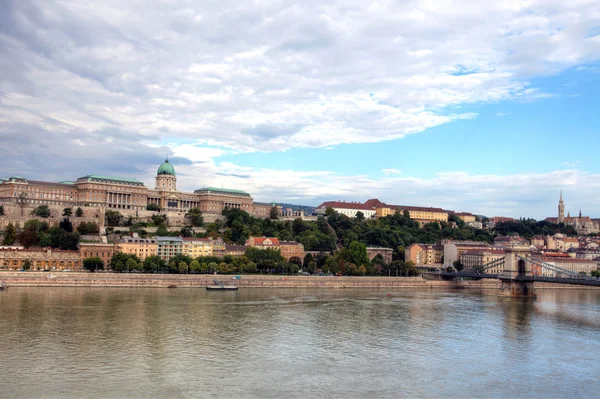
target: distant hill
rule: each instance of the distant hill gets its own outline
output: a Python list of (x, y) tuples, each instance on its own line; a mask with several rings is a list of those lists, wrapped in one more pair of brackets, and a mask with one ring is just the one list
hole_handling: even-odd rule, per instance
[(311, 215), (315, 212), (315, 207), (313, 206), (298, 205), (286, 203), (278, 203), (282, 208), (284, 210), (288, 208), (290, 208), (294, 211), (296, 211), (303, 210), (306, 215)]

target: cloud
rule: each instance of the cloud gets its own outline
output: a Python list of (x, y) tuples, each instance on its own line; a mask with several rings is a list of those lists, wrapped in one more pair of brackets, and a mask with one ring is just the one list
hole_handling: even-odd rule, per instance
[(499, 111), (501, 112), (497, 112), (495, 115), (499, 117), (507, 116), (511, 114), (510, 112), (505, 112)]
[(316, 205), (328, 200), (340, 200), (363, 201), (374, 196), (389, 204), (441, 207), (450, 210), (465, 211), (492, 216), (529, 217), (540, 219), (555, 215), (559, 192), (563, 189), (567, 208), (573, 212), (581, 207), (588, 215), (600, 217), (600, 207), (593, 199), (600, 195), (600, 174), (591, 174), (575, 169), (561, 170), (545, 173), (524, 173), (508, 175), (492, 175), (472, 174), (460, 171), (439, 173), (429, 179), (409, 176), (386, 175), (380, 178), (373, 178), (366, 175), (348, 175), (325, 171), (300, 171), (285, 169), (243, 167), (230, 162), (194, 164), (176, 168), (190, 178), (178, 179), (178, 188), (190, 191), (199, 188), (192, 176), (203, 176), (204, 185), (222, 186), (244, 190), (251, 193), (257, 201), (295, 202), (299, 204)]
[(392, 168), (387, 168), (389, 169), (382, 169), (382, 171), (384, 174), (385, 175), (389, 175), (400, 174), (401, 172), (400, 170)]
[[(349, 176), (328, 171), (302, 171), (252, 168), (216, 160), (222, 156), (244, 152), (281, 151), (305, 147), (332, 148), (340, 144), (368, 143), (393, 140), (477, 115), (463, 110), (466, 105), (510, 100), (535, 100), (553, 95), (535, 86), (535, 79), (573, 67), (594, 69), (600, 54), (597, 3), (588, 0), (508, 2), (474, 1), (443, 7), (429, 1), (371, 2), (352, 0), (256, 2), (250, 6), (238, 1), (209, 2), (189, 0), (130, 2), (115, 0), (78, 2), (43, 0), (6, 0), (0, 3), (0, 133), (3, 173), (48, 180), (72, 179), (91, 172), (141, 178), (152, 188), (155, 170), (168, 152), (177, 170), (180, 188), (191, 190), (207, 184), (247, 189), (262, 200), (294, 198), (301, 202), (335, 198), (361, 200), (378, 192), (388, 202), (421, 204), (516, 216), (522, 212), (540, 216), (542, 206), (531, 205), (534, 200), (551, 205), (552, 192), (560, 187), (597, 199), (597, 176), (573, 169), (537, 175), (485, 176), (443, 172), (430, 180), (388, 173), (378, 180), (363, 175)], [(597, 209), (581, 200), (585, 209)]]
[[(250, 6), (237, 2), (172, 1), (143, 3), (108, 0), (100, 2), (59, 2), (43, 0), (7, 0), (0, 4), (0, 123), (29, 130), (42, 129), (63, 138), (79, 133), (82, 146), (94, 144), (88, 138), (109, 130), (116, 136), (137, 138), (139, 143), (159, 145), (166, 137), (232, 151), (282, 151), (297, 147), (329, 147), (344, 143), (360, 143), (392, 140), (475, 115), (458, 111), (462, 105), (514, 99), (539, 99), (550, 95), (531, 85), (530, 78), (555, 73), (575, 65), (588, 65), (600, 57), (599, 37), (588, 34), (599, 24), (594, 1), (466, 2), (443, 8), (426, 1), (366, 4), (362, 1), (259, 2)], [(22, 131), (2, 129), (0, 140)], [(15, 147), (14, 154), (24, 156), (31, 148)]]

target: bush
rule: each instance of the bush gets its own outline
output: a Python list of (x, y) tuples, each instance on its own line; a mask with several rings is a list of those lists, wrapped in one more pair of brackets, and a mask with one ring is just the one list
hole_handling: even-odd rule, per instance
[(39, 206), (33, 210), (32, 214), (36, 216), (44, 218), (48, 218), (50, 215), (50, 210), (48, 206), (46, 205), (41, 205)]
[(85, 222), (81, 224), (77, 227), (77, 231), (82, 235), (95, 234), (99, 233), (99, 228), (97, 224), (93, 222)]
[(101, 258), (97, 257), (90, 257), (83, 260), (83, 268), (91, 272), (95, 272), (97, 270), (103, 270), (104, 268), (104, 264)]

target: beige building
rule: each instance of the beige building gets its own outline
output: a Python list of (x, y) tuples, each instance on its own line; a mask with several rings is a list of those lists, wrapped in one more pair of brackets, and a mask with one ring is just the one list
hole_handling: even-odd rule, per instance
[(31, 264), (31, 270), (81, 270), (80, 251), (57, 250), (44, 248), (46, 249), (0, 249), (0, 269), (18, 270), (22, 268), (26, 260), (29, 260)]
[(212, 240), (207, 238), (183, 238), (183, 255), (186, 255), (195, 258), (207, 256), (212, 256), (213, 254)]
[(226, 257), (227, 255), (236, 257), (240, 257), (244, 255), (246, 247), (242, 245), (234, 245), (226, 244), (225, 249), (225, 253)]
[[(593, 270), (598, 270), (598, 264), (595, 260), (573, 258), (569, 257), (542, 257), (540, 260), (566, 270), (577, 273), (584, 273), (589, 276)], [(534, 267), (532, 273), (546, 277), (557, 277), (558, 273), (549, 269), (538, 267)]]
[(280, 244), (280, 253), (282, 257), (283, 257), (288, 261), (293, 257), (297, 257), (303, 260), (305, 255), (304, 246), (300, 243), (293, 241), (287, 242), (283, 240)]
[(226, 243), (221, 239), (223, 238), (218, 238), (211, 241), (212, 249), (212, 255), (216, 257), (221, 257), (225, 256), (226, 252)]
[(476, 216), (470, 213), (462, 212), (460, 213), (455, 213), (456, 216), (460, 218), (463, 222), (468, 223), (475, 222), (476, 220)]
[(79, 243), (79, 249), (81, 260), (83, 266), (83, 260), (87, 258), (94, 257), (98, 257), (103, 260), (105, 270), (109, 270), (111, 260), (114, 253), (115, 247), (113, 244), (99, 243)]
[(156, 239), (146, 239), (134, 237), (123, 237), (116, 246), (116, 251), (137, 256), (143, 261), (149, 256), (156, 255), (158, 254), (158, 247)]
[[(460, 254), (460, 261), (464, 267), (465, 270), (473, 270), (474, 267), (485, 265), (489, 263), (505, 257), (505, 251), (502, 249), (485, 249), (483, 250), (468, 250)], [(485, 274), (500, 274), (504, 269), (504, 265), (502, 264), (486, 270)]]
[(443, 245), (443, 263), (444, 267), (453, 266), (454, 261), (460, 260), (460, 255), (465, 252), (470, 251), (491, 249), (490, 245), (484, 242), (470, 241), (464, 241), (442, 240), (441, 244)]

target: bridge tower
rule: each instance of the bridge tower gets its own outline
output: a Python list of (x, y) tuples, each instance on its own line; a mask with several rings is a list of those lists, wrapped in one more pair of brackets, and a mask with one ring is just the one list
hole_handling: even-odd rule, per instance
[(533, 276), (531, 263), (519, 258), (531, 259), (531, 250), (529, 246), (510, 246), (505, 249), (505, 265), (504, 272), (499, 277), (502, 282), (498, 295), (508, 297), (536, 297), (532, 281), (527, 281), (527, 277)]

